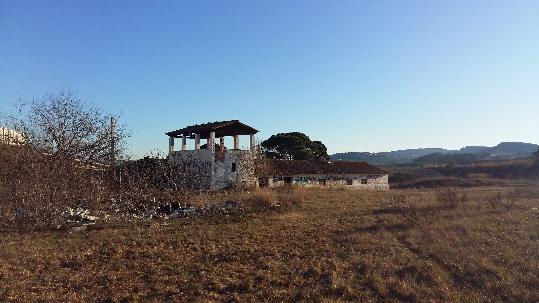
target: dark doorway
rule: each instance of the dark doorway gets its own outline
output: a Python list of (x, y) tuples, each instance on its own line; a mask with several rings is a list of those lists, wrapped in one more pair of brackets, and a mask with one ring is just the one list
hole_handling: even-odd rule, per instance
[(269, 185), (269, 178), (259, 178), (259, 187), (268, 187)]

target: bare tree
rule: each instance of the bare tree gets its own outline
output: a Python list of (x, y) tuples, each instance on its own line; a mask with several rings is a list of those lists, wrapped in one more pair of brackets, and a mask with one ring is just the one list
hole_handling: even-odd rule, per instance
[(18, 225), (36, 228), (51, 226), (62, 223), (64, 214), (67, 210), (81, 207), (86, 209), (97, 210), (106, 206), (110, 201), (113, 188), (107, 178), (109, 169), (104, 165), (122, 156), (127, 136), (125, 126), (115, 125), (118, 117), (105, 113), (96, 107), (84, 102), (74, 94), (68, 91), (60, 91), (29, 103), (18, 106), (18, 112), (11, 116), (8, 127), (17, 131), (21, 138), (18, 143), (0, 144), (0, 220), (0, 224)]
[(128, 136), (125, 126), (117, 123), (118, 117), (111, 114), (106, 114), (100, 109), (82, 100), (76, 95), (70, 91), (62, 90), (55, 94), (50, 94), (29, 103), (23, 103), (18, 108), (18, 113), (14, 118), (15, 125), (25, 137), (25, 142), (32, 147), (55, 158), (74, 159), (92, 162), (107, 163), (120, 157), (125, 152), (125, 141)]

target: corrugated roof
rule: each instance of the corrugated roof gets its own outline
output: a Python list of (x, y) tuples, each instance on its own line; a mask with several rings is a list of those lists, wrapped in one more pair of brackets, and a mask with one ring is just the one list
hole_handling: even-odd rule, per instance
[(266, 170), (268, 175), (290, 175), (313, 174), (370, 174), (374, 175), (383, 174), (388, 174), (387, 172), (377, 167), (364, 162), (342, 161), (334, 161), (328, 162), (312, 160), (267, 160), (267, 165)]
[(195, 134), (199, 134), (203, 140), (209, 137), (210, 132), (215, 132), (216, 137), (230, 136), (239, 135), (246, 135), (255, 134), (259, 131), (247, 125), (242, 123), (238, 120), (231, 120), (227, 121), (210, 122), (204, 124), (188, 126), (184, 128), (166, 133), (167, 136), (179, 138), (183, 135), (193, 139)]

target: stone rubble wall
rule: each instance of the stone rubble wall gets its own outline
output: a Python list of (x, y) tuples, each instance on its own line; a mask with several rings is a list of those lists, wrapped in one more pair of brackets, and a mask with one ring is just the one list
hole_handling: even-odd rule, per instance
[(175, 174), (174, 181), (178, 187), (194, 188), (199, 189), (210, 189), (212, 184), (214, 160), (213, 151), (205, 149), (201, 149), (199, 150), (192, 150), (178, 151), (174, 152), (169, 155), (169, 162), (175, 169), (174, 176)]

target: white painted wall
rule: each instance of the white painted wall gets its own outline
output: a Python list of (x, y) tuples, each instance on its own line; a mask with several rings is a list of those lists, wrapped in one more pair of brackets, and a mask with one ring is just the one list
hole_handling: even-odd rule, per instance
[[(254, 172), (254, 161), (253, 152), (246, 150), (226, 150), (224, 153), (224, 158), (220, 159), (219, 157), (216, 158), (214, 164), (214, 172), (212, 184), (212, 189), (220, 189), (232, 186), (237, 186), (245, 188), (254, 186), (256, 182), (256, 178)], [(236, 171), (232, 171), (234, 162), (236, 167)]]

